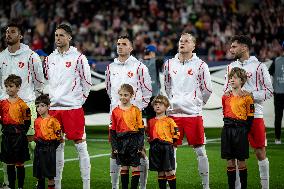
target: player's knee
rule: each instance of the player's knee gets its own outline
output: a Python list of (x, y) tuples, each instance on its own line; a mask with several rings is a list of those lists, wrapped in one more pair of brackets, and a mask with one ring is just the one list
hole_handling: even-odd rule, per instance
[(196, 152), (197, 156), (207, 157), (205, 147), (204, 145), (199, 147), (194, 148), (195, 152)]
[(227, 161), (227, 167), (236, 167), (236, 163), (235, 159), (231, 159)]
[(263, 148), (259, 148), (255, 149), (255, 153), (258, 160), (260, 160), (260, 161), (265, 159), (266, 158), (266, 154), (264, 146)]

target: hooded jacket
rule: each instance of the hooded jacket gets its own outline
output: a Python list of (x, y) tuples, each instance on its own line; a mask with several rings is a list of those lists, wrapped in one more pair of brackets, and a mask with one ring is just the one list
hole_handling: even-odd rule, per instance
[(20, 49), (13, 53), (9, 52), (8, 47), (0, 53), (0, 82), (1, 80), (0, 98), (1, 100), (7, 98), (8, 96), (5, 91), (4, 81), (10, 74), (14, 74), (21, 77), (22, 83), (20, 90), (18, 94), (20, 98), (24, 100), (27, 103), (34, 101), (37, 96), (42, 92), (44, 85), (44, 78), (43, 74), (42, 63), (39, 56), (26, 45), (21, 43), (20, 45)]
[(51, 110), (65, 110), (76, 109), (81, 108), (88, 96), (90, 91), (91, 85), (91, 80), (90, 67), (88, 63), (87, 58), (82, 54), (74, 47), (70, 46), (69, 50), (61, 54), (57, 49), (48, 56), (45, 61), (45, 68), (49, 86), (49, 92), (51, 103)]
[(131, 100), (131, 103), (138, 107), (141, 110), (147, 106), (149, 102), (152, 95), (151, 79), (149, 74), (148, 69), (145, 65), (132, 56), (131, 56), (124, 62), (120, 62), (116, 57), (113, 63), (109, 64), (105, 73), (106, 78), (105, 83), (106, 81), (106, 89), (111, 101), (110, 110), (111, 111), (117, 106), (119, 105), (119, 99), (118, 90), (122, 84), (129, 84), (133, 87), (134, 91), (134, 96)]
[(253, 94), (255, 110), (254, 118), (263, 118), (263, 102), (273, 96), (273, 89), (269, 73), (268, 72), (266, 65), (258, 61), (258, 59), (254, 56), (250, 56), (249, 59), (242, 62), (238, 60), (235, 61), (231, 63), (227, 66), (227, 71), (225, 75), (224, 93), (230, 90), (228, 75), (232, 68), (237, 67), (244, 69), (247, 73), (247, 82), (244, 84), (243, 89)]
[(173, 58), (164, 63), (164, 70), (165, 88), (166, 92), (171, 104), (168, 110), (169, 115), (179, 117), (191, 117), (200, 116), (202, 112), (202, 108), (207, 102), (212, 92), (212, 87), (209, 69), (207, 64), (197, 57), (195, 53), (193, 53), (193, 57), (182, 64), (178, 58), (178, 54)]

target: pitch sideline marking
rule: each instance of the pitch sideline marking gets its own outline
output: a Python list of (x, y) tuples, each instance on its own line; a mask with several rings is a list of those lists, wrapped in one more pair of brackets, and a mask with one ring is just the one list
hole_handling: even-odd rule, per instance
[[(101, 154), (90, 156), (90, 159), (101, 157), (109, 156), (111, 154), (109, 153), (105, 154)], [(206, 139), (206, 143), (215, 143), (217, 141), (221, 140), (221, 138), (214, 138), (212, 139)], [(65, 159), (64, 162), (68, 162), (75, 161), (79, 160), (79, 158), (68, 158), (70, 159)], [(87, 138), (87, 141), (108, 141), (108, 139), (90, 139), (88, 140)], [(32, 164), (29, 164), (25, 165), (25, 167), (31, 167), (34, 165)], [(266, 132), (268, 135), (268, 133), (272, 133), (275, 131), (269, 131), (271, 132)], [(182, 145), (187, 145), (187, 143), (183, 143)], [(3, 171), (3, 168), (0, 168), (0, 171)]]

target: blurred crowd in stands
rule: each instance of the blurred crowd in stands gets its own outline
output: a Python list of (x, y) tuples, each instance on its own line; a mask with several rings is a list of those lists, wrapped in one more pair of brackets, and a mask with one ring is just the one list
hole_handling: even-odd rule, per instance
[[(54, 33), (56, 25), (63, 23), (69, 23), (73, 29), (73, 45), (88, 56), (98, 61), (113, 59), (116, 55), (116, 40), (119, 35), (123, 33), (128, 33), (134, 38), (134, 54), (139, 58), (141, 58), (146, 45), (151, 44), (156, 45), (160, 56), (171, 56), (175, 54), (177, 50), (177, 39), (182, 32), (189, 32), (197, 37), (197, 42), (196, 53), (206, 60), (213, 61), (226, 60), (230, 58), (228, 52), (229, 45), (228, 41), (233, 34), (244, 34), (252, 37), (254, 47), (252, 51), (260, 60), (264, 61), (281, 54), (281, 47), (280, 43), (283, 39), (284, 33), (284, 0), (232, 0), (111, 0), (107, 1), (91, 0), (1, 0), (0, 9), (0, 19), (1, 29), (5, 26), (10, 19), (17, 18), (21, 21), (26, 29), (23, 42), (30, 45), (32, 49), (44, 49), (45, 52), (51, 53), (54, 48)], [(4, 48), (3, 40), (0, 49)]]

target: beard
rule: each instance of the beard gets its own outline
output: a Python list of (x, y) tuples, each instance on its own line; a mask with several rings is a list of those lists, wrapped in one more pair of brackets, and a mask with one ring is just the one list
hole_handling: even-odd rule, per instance
[(14, 44), (18, 43), (19, 40), (17, 39), (5, 39), (6, 44), (10, 46), (14, 45)]

